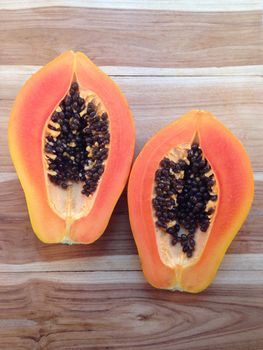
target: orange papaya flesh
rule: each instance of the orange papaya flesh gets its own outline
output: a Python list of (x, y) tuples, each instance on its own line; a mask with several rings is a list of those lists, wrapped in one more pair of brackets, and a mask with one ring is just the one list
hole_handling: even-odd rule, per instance
[(239, 140), (209, 112), (194, 110), (160, 131), (151, 139), (146, 144), (135, 161), (131, 173), (128, 186), (128, 199), (130, 223), (140, 258), (144, 274), (149, 283), (156, 288), (185, 291), (195, 293), (202, 291), (209, 286), (215, 276), (220, 264), (229, 245), (234, 238), (248, 214), (253, 198), (254, 188), (253, 173), (247, 153)]
[(68, 51), (49, 63), (27, 81), (18, 95), (12, 110), (9, 125), (9, 147), (12, 159), (25, 194), (33, 230), (41, 241), (48, 243), (92, 243), (101, 236), (107, 225), (115, 205), (125, 185), (129, 173), (134, 151), (135, 135), (133, 120), (130, 109), (124, 96), (116, 84), (82, 53)]

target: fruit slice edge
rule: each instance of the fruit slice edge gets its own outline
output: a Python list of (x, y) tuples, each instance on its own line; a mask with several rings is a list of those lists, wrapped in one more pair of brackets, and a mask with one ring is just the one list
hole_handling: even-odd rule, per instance
[[(252, 203), (254, 187), (253, 182), (253, 174), (248, 156), (239, 140), (214, 117), (211, 113), (203, 111), (192, 111), (159, 132), (146, 144), (136, 160), (131, 173), (128, 189), (129, 214), (132, 229), (140, 257), (144, 274), (149, 283), (158, 288), (185, 290), (191, 292), (198, 292), (206, 288), (213, 279), (226, 250), (245, 219)], [(173, 269), (165, 265), (160, 258), (156, 241), (151, 204), (154, 175), (160, 161), (167, 152), (178, 144), (191, 143), (197, 132), (202, 151), (212, 167), (218, 180), (219, 196), (218, 208), (213, 226), (206, 245), (198, 261), (193, 264), (189, 261), (189, 266), (183, 267), (178, 265)]]
[(72, 239), (81, 242), (90, 243), (98, 238), (104, 231), (110, 218), (115, 205), (126, 184), (130, 169), (133, 157), (135, 144), (135, 130), (132, 115), (127, 102), (124, 96), (116, 84), (104, 73), (83, 54), (79, 52), (76, 55), (76, 74), (77, 80), (82, 88), (90, 89), (102, 98), (104, 104), (109, 116), (110, 124), (110, 132), (111, 138), (109, 155), (104, 173), (101, 179), (100, 187), (93, 206), (88, 216), (82, 218), (74, 223), (72, 227)]
[(9, 126), (9, 146), (11, 155), (25, 194), (32, 226), (39, 239), (47, 243), (51, 243), (63, 241), (66, 229), (65, 221), (55, 214), (49, 206), (43, 170), (43, 148), (42, 141), (43, 129), (47, 120), (68, 92), (72, 80), (76, 78), (82, 87), (97, 93), (106, 107), (110, 118), (110, 125), (111, 139), (110, 150), (105, 171), (101, 179), (101, 184), (92, 210), (89, 215), (74, 222), (66, 242), (89, 243), (93, 242), (104, 232), (115, 204), (119, 197), (126, 183), (133, 157), (135, 141), (133, 120), (127, 102), (118, 88), (108, 76), (100, 71), (84, 54), (68, 51), (49, 63), (32, 76), (23, 87), (18, 95), (12, 110)]

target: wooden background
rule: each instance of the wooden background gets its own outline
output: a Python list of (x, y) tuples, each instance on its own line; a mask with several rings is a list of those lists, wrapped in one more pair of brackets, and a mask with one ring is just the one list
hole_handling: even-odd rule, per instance
[[(0, 0), (0, 7), (0, 170), (0, 349), (68, 349), (207, 350), (263, 350), (263, 29), (263, 5), (261, 0), (220, 0), (136, 1), (128, 0), (76, 0)], [(208, 109), (216, 115), (242, 140), (251, 158), (255, 174), (255, 201), (249, 217), (230, 247), (214, 283), (204, 292), (198, 295), (155, 290), (146, 284), (142, 275), (127, 216), (126, 193), (119, 201), (104, 236), (92, 246), (43, 245), (33, 234), (28, 217), (24, 196), (9, 157), (7, 143), (7, 126), (11, 105), (23, 82), (41, 66), (66, 49), (82, 50), (120, 85), (127, 97), (135, 118), (137, 130), (136, 155), (148, 138), (170, 121), (193, 108)]]

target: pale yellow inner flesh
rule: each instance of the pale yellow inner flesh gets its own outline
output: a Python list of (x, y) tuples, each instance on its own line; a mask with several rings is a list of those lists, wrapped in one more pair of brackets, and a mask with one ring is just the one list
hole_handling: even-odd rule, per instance
[[(167, 233), (160, 228), (155, 225), (156, 240), (160, 258), (164, 264), (172, 268), (179, 266), (188, 266), (194, 264), (199, 260), (202, 253), (204, 249), (211, 231), (211, 227), (213, 226), (213, 220), (215, 216), (215, 212), (211, 217), (210, 225), (207, 231), (203, 232), (199, 229), (196, 230), (195, 235), (195, 249), (191, 258), (188, 258), (186, 254), (182, 251), (182, 247), (180, 242), (173, 246), (171, 243), (171, 235)], [(176, 162), (180, 159), (187, 161), (187, 151), (191, 148), (191, 144), (183, 144), (172, 149), (169, 153), (163, 156)], [(208, 201), (206, 209), (212, 208), (216, 208), (216, 202)], [(213, 187), (213, 193), (217, 195), (217, 188), (216, 183)], [(177, 175), (178, 179), (183, 177), (183, 172), (181, 172)], [(154, 223), (157, 219), (153, 209), (153, 217)], [(208, 176), (212, 174), (212, 170), (206, 174)], [(153, 187), (152, 199), (155, 196)], [(177, 222), (173, 221), (169, 226), (171, 226)], [(181, 230), (184, 231), (184, 230), (181, 226)], [(173, 198), (176, 198), (175, 194)]]
[[(48, 169), (48, 165), (47, 161), (48, 157), (56, 157), (52, 154), (43, 153), (44, 158), (43, 160), (47, 194), (50, 207), (54, 212), (66, 222), (65, 236), (63, 241), (66, 243), (72, 243), (69, 237), (70, 235), (70, 228), (74, 221), (79, 219), (84, 216), (87, 216), (91, 210), (99, 190), (101, 179), (99, 181), (96, 191), (88, 197), (81, 193), (83, 185), (83, 182), (77, 183), (73, 181), (67, 189), (62, 189), (61, 187), (54, 184), (48, 179), (48, 174), (53, 174), (55, 173)], [(93, 102), (96, 107), (97, 114), (100, 115), (104, 112), (107, 112), (105, 107), (102, 102), (96, 94), (89, 90), (84, 90), (79, 87), (79, 94), (86, 102), (86, 106), (89, 102)], [(45, 138), (49, 135), (56, 137), (59, 135), (59, 131), (51, 130), (48, 127), (48, 123), (58, 128), (59, 124), (52, 122), (50, 118), (49, 118), (46, 123), (43, 134), (42, 150), (44, 148), (45, 142)], [(82, 115), (86, 113), (86, 109), (78, 114)], [(59, 106), (55, 110), (59, 112), (61, 110)], [(92, 151), (89, 146), (87, 153)], [(105, 167), (106, 165), (107, 159), (103, 162)], [(85, 169), (88, 170), (90, 166)]]

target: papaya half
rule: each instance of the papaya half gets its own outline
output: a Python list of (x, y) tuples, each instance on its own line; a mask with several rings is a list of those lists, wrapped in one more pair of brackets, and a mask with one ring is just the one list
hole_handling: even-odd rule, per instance
[(41, 241), (48, 243), (92, 243), (101, 236), (107, 225), (114, 207), (127, 181), (134, 153), (135, 135), (133, 119), (127, 101), (116, 84), (81, 52), (67, 51), (46, 65), (29, 79), (18, 94), (11, 113), (8, 137), (11, 156), (25, 194), (33, 230)]
[(130, 223), (139, 254), (144, 274), (149, 283), (156, 288), (185, 291), (195, 293), (202, 291), (211, 283), (229, 245), (234, 238), (248, 214), (253, 198), (254, 188), (253, 173), (248, 156), (240, 141), (208, 111), (194, 110), (160, 131), (145, 145), (134, 163), (131, 173), (128, 186), (128, 199)]

